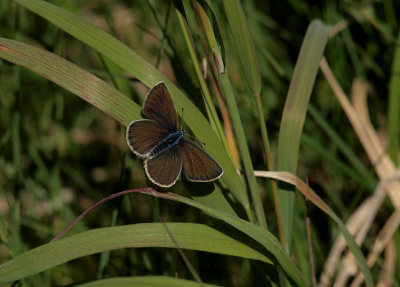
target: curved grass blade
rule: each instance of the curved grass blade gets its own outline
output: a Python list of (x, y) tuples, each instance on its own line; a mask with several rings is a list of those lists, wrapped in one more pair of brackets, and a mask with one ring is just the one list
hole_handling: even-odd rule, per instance
[(96, 229), (84, 232), (46, 244), (26, 252), (5, 263), (0, 266), (0, 282), (7, 282), (20, 279), (43, 271), (58, 265), (84, 256), (109, 250), (124, 248), (155, 247), (176, 248), (175, 243), (171, 240), (170, 235), (165, 228), (164, 224), (166, 224), (169, 230), (173, 235), (176, 242), (180, 248), (242, 257), (250, 259), (259, 260), (269, 263), (272, 263), (266, 256), (244, 244), (208, 226), (202, 224), (186, 223), (144, 223), (131, 225)]
[[(307, 30), (292, 77), (284, 109), (279, 133), (277, 170), (296, 173), (299, 153), (300, 141), (309, 101), (319, 67), (319, 63), (328, 39), (329, 29), (319, 20), (312, 21)], [(294, 203), (294, 195), (293, 190), (280, 189), (278, 196), (285, 236), (285, 243), (287, 250), (291, 249)]]
[[(246, 208), (249, 206), (244, 183), (239, 176), (221, 141), (217, 140), (218, 137), (212, 129), (204, 116), (196, 107), (185, 95), (181, 90), (176, 87), (173, 83), (154, 67), (138, 55), (131, 49), (115, 38), (76, 15), (49, 3), (39, 0), (14, 0), (19, 4), (39, 15), (107, 57), (149, 87), (153, 86), (160, 81), (164, 81), (171, 93), (177, 110), (180, 110), (183, 106), (185, 110), (185, 123), (193, 132), (199, 140), (207, 143), (206, 149), (220, 164), (224, 169), (224, 174), (220, 179), (229, 189), (240, 203)], [(124, 118), (122, 124), (127, 125), (131, 121), (139, 117), (133, 117), (128, 120)], [(210, 202), (219, 196), (218, 200), (226, 200), (214, 192), (210, 194), (214, 197)]]
[(259, 226), (219, 210), (208, 207), (190, 199), (170, 192), (162, 193), (150, 188), (137, 190), (137, 192), (150, 195), (157, 197), (180, 202), (199, 209), (208, 214), (228, 224), (242, 232), (262, 245), (269, 253), (266, 254), (272, 255), (272, 261), (280, 266), (285, 273), (296, 286), (305, 286), (304, 278), (295, 265), (291, 260), (274, 235), (267, 230)]
[(72, 63), (50, 52), (19, 42), (3, 38), (0, 38), (0, 58), (26, 68), (53, 82), (74, 94), (103, 111), (121, 123), (129, 123), (132, 118), (140, 118), (140, 107), (134, 102), (107, 83)]
[(256, 171), (257, 175), (274, 179), (280, 180), (290, 184), (295, 185), (298, 190), (309, 200), (316, 206), (324, 212), (334, 220), (338, 226), (344, 237), (346, 241), (349, 248), (354, 256), (359, 267), (365, 277), (367, 287), (368, 286), (374, 286), (372, 276), (365, 259), (360, 248), (355, 241), (353, 237), (348, 230), (345, 225), (340, 219), (326, 203), (305, 183), (295, 175), (289, 172), (272, 172)]

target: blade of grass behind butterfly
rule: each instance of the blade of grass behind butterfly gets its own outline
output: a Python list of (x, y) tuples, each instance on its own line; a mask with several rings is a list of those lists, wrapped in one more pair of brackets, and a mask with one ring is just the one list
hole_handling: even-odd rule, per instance
[(223, 130), (216, 111), (213, 103), (211, 97), (210, 93), (205, 80), (202, 73), (193, 41), (187, 22), (183, 14), (188, 8), (189, 2), (185, 2), (181, 5), (176, 1), (174, 1), (176, 15), (178, 19), (183, 36), (191, 58), (196, 75), (200, 85), (208, 113), (212, 124), (215, 128), (217, 133), (219, 134), (220, 138), (224, 145), (226, 150), (229, 150), (225, 139)]
[[(290, 171), (296, 175), (300, 144), (300, 140), (310, 97), (313, 89), (315, 79), (319, 69), (319, 62), (321, 58), (328, 39), (329, 29), (319, 20), (315, 20), (310, 23), (303, 41), (290, 84), (284, 109), (279, 133), (278, 152), (278, 164), (277, 169), (281, 171)], [(279, 203), (281, 210), (285, 237), (286, 249), (291, 251), (291, 246), (294, 209), (294, 198), (293, 188), (284, 189), (280, 188), (278, 195)]]
[[(138, 55), (131, 49), (112, 36), (91, 24), (85, 21), (80, 17), (56, 6), (40, 0), (15, 0), (16, 2), (44, 18), (63, 30), (80, 40), (108, 58), (149, 87), (153, 86), (160, 81), (164, 81), (168, 87), (173, 97), (174, 102), (178, 110), (183, 106), (186, 112), (185, 122), (194, 133), (198, 139), (208, 143), (207, 149), (210, 153), (221, 165), (224, 169), (224, 175), (220, 180), (243, 206), (247, 206), (245, 194), (245, 187), (243, 182), (237, 173), (235, 168), (231, 160), (227, 154), (221, 142), (215, 139), (215, 134), (202, 114), (188, 98), (167, 78), (150, 64)], [(140, 118), (132, 116), (132, 112), (127, 114), (118, 116), (123, 118), (122, 125), (128, 125), (130, 121)], [(219, 195), (213, 195), (220, 197), (220, 200), (226, 200)]]
[[(189, 51), (196, 74), (203, 92), (204, 97), (208, 114), (212, 123), (213, 123), (217, 130), (223, 143), (227, 152), (229, 150), (225, 139), (223, 131), (214, 106), (211, 99), (208, 88), (204, 79), (203, 79), (198, 60), (190, 32), (186, 21), (181, 12), (182, 7), (178, 8), (175, 4), (175, 9), (177, 17)], [(220, 202), (219, 204), (213, 197), (212, 193), (209, 198), (205, 198), (202, 196), (197, 197), (195, 194), (192, 194), (193, 198), (196, 198), (196, 200), (204, 204), (211, 205), (219, 208), (218, 206), (225, 203)], [(245, 192), (243, 196), (246, 200), (246, 204), (242, 205), (249, 219), (252, 220), (253, 217), (250, 209), (250, 205)], [(220, 192), (220, 188), (216, 186), (216, 191)], [(208, 203), (206, 202), (211, 201)]]
[(225, 136), (229, 151), (229, 154), (238, 170), (240, 167), (240, 162), (239, 153), (237, 149), (236, 140), (233, 134), (232, 126), (229, 117), (225, 102), (222, 97), (219, 87), (217, 84), (216, 73), (221, 74), (225, 73), (225, 58), (224, 45), (217, 17), (213, 9), (212, 4), (209, 0), (200, 0), (196, 2), (199, 16), (199, 22), (201, 22), (205, 34), (211, 51), (211, 55), (208, 55), (208, 61), (210, 65), (210, 81), (219, 105), (220, 112), (224, 123)]

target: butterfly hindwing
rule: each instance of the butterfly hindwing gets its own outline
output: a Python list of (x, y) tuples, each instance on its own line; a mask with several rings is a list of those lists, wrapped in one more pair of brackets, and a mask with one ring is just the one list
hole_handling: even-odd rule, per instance
[(137, 155), (141, 157), (145, 157), (158, 143), (166, 137), (169, 133), (156, 122), (152, 120), (143, 119), (145, 120), (138, 120), (131, 122), (127, 128), (126, 133), (126, 138), (129, 146), (132, 151)]
[(147, 158), (144, 164), (146, 173), (150, 180), (154, 183), (162, 187), (170, 187), (175, 184), (181, 172), (182, 166), (182, 160), (179, 149), (175, 147), (166, 150), (156, 156), (152, 158)]
[(212, 181), (219, 178), (223, 174), (223, 170), (219, 164), (205, 151), (201, 147), (195, 143), (186, 139), (182, 139), (178, 146), (182, 159), (183, 167), (186, 178), (190, 181), (199, 182), (207, 182)]
[(178, 128), (178, 116), (175, 108), (170, 94), (166, 86), (162, 81), (153, 87), (149, 92), (147, 96), (143, 105), (142, 112), (146, 117), (155, 121), (165, 129), (170, 132), (176, 131)]

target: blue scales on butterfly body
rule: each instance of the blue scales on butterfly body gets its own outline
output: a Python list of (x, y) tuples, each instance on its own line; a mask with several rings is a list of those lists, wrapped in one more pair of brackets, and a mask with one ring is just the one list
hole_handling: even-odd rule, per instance
[(152, 149), (149, 153), (148, 158), (150, 159), (155, 157), (165, 151), (172, 148), (176, 148), (179, 143), (183, 138), (185, 131), (183, 131), (177, 130), (167, 136)]

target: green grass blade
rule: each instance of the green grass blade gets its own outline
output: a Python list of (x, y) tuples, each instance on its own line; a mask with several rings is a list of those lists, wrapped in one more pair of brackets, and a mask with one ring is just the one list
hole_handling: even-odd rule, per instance
[[(328, 39), (329, 29), (320, 20), (314, 20), (308, 27), (299, 55), (292, 77), (283, 113), (279, 134), (277, 170), (284, 171), (289, 171), (296, 174), (299, 153), (300, 141), (309, 101), (313, 89), (314, 83), (319, 67), (319, 63)], [(285, 237), (285, 246), (289, 251), (292, 237), (292, 232), (294, 205), (294, 195), (293, 190), (280, 189), (278, 195)]]
[(239, 110), (236, 103), (235, 97), (228, 74), (228, 72), (220, 75), (221, 84), (224, 92), (231, 119), (240, 152), (243, 162), (243, 164), (253, 202), (257, 222), (261, 227), (267, 228), (267, 225), (264, 211), (257, 184), (251, 159), (243, 127), (240, 118)]
[(0, 58), (26, 68), (46, 78), (81, 98), (104, 112), (126, 126), (131, 120), (140, 118), (140, 107), (135, 103), (120, 92), (105, 82), (88, 72), (68, 61), (52, 53), (16, 41), (0, 38)]
[(243, 74), (249, 87), (253, 94), (260, 94), (261, 88), (261, 81), (260, 72), (254, 46), (253, 40), (246, 19), (243, 9), (239, 0), (222, 0), (230, 29), (231, 30), (235, 46), (237, 50), (242, 69), (244, 73)]
[[(223, 129), (218, 117), (217, 113), (215, 108), (206, 82), (203, 76), (193, 40), (187, 23), (182, 11), (180, 11), (179, 7), (175, 7), (176, 13), (185, 42), (191, 58), (191, 62), (195, 71), (198, 81), (200, 85), (209, 116), (212, 123), (219, 135), (221, 140), (224, 145), (226, 150), (229, 150), (224, 135)], [(185, 9), (182, 6), (181, 9)]]
[[(228, 188), (239, 202), (244, 206), (248, 206), (248, 200), (245, 196), (245, 185), (238, 175), (230, 157), (227, 154), (224, 146), (210, 126), (206, 119), (191, 101), (186, 97), (184, 93), (173, 84), (160, 72), (138, 55), (131, 49), (115, 38), (102, 30), (85, 21), (80, 17), (65, 10), (46, 2), (38, 0), (14, 0), (18, 3), (49, 21), (60, 28), (93, 48), (100, 53), (106, 56), (115, 63), (145, 84), (150, 87), (161, 81), (165, 82), (171, 92), (175, 106), (179, 111), (183, 106), (185, 110), (185, 123), (193, 132), (199, 140), (207, 143), (206, 149), (220, 164), (224, 169), (224, 174), (220, 179)], [(139, 117), (130, 116), (133, 112), (124, 116), (124, 120), (121, 123), (125, 125)], [(212, 193), (213, 198), (208, 201), (218, 204), (215, 200), (217, 196), (219, 201), (227, 201), (222, 195), (216, 195)], [(126, 108), (122, 103), (121, 107)]]
[(267, 251), (266, 256), (270, 256), (272, 254), (271, 260), (278, 264), (289, 278), (298, 286), (305, 286), (304, 280), (302, 275), (297, 268), (274, 235), (264, 228), (219, 210), (208, 207), (197, 202), (173, 193), (162, 193), (158, 192), (153, 189), (148, 189), (146, 190), (138, 190), (138, 192), (166, 199), (180, 202), (199, 209), (208, 214), (228, 224), (242, 232), (262, 245)]
[[(163, 223), (145, 223), (139, 224), (96, 229), (84, 232), (40, 246), (22, 254), (7, 262), (0, 265), (0, 282), (7, 282), (20, 279), (43, 271), (58, 265), (84, 256), (109, 250), (124, 248), (155, 247), (176, 248), (175, 243), (171, 239)], [(173, 235), (175, 240), (180, 248), (217, 253), (226, 255), (237, 256), (272, 263), (269, 259), (261, 253), (238, 241), (212, 228), (202, 224), (186, 223), (166, 223), (168, 228)]]

